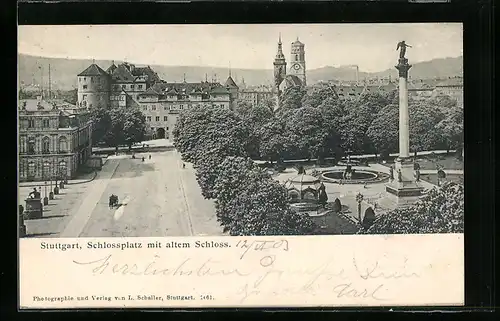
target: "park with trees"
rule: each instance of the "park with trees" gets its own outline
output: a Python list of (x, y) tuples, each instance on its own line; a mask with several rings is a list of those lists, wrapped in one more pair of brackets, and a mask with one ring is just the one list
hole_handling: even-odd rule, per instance
[[(390, 154), (398, 151), (398, 121), (397, 92), (379, 93), (369, 93), (356, 100), (343, 100), (335, 95), (335, 90), (328, 84), (319, 84), (307, 89), (292, 86), (280, 96), (280, 108), (273, 112), (271, 103), (264, 102), (256, 106), (241, 102), (232, 110), (221, 108), (194, 107), (181, 112), (174, 133), (174, 145), (181, 154), (184, 161), (191, 162), (196, 170), (196, 177), (204, 197), (215, 201), (217, 217), (225, 232), (234, 235), (267, 235), (312, 234), (317, 232), (316, 223), (307, 216), (290, 210), (286, 189), (269, 174), (269, 170), (280, 171), (285, 168), (284, 161), (296, 159), (313, 160), (319, 165), (329, 161), (334, 164), (348, 153), (361, 154), (373, 154), (376, 162), (387, 159)], [(453, 187), (447, 185), (430, 192), (425, 198), (405, 210), (398, 209), (376, 218), (373, 213), (365, 213), (365, 219), (360, 224), (360, 233), (444, 232), (457, 232), (463, 224), (463, 214), (451, 212), (463, 203), (463, 195)], [(461, 150), (463, 135), (463, 109), (457, 107), (451, 99), (440, 97), (426, 100), (410, 100), (410, 150), (414, 153), (429, 150)], [(437, 220), (436, 224), (424, 227), (421, 222), (443, 206), (451, 211)], [(267, 169), (257, 165), (255, 160), (266, 161)], [(397, 224), (413, 226), (402, 230)], [(404, 211), (419, 213), (418, 215), (405, 215)]]

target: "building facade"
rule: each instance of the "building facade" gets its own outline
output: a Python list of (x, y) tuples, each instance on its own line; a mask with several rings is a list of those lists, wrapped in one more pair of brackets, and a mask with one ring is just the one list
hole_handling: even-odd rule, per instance
[(272, 89), (265, 86), (256, 87), (240, 89), (238, 93), (238, 97), (239, 101), (243, 101), (255, 106), (265, 101), (269, 101), (269, 100), (273, 99), (273, 93)]
[(86, 163), (92, 153), (92, 122), (87, 108), (81, 108), (60, 100), (44, 100), (40, 97), (36, 99), (20, 100), (18, 109), (19, 117), (19, 163), (18, 168), (20, 181), (37, 181), (66, 178), (71, 178), (75, 176), (79, 167)]
[(238, 88), (230, 73), (224, 85), (215, 81), (209, 82), (189, 83), (185, 81), (178, 83), (168, 83), (160, 79), (157, 73), (150, 66), (140, 67), (127, 63), (116, 65), (112, 62), (111, 66), (104, 70), (94, 63), (78, 75), (78, 104), (82, 107), (95, 108), (125, 108), (132, 107), (139, 108), (146, 118), (147, 128), (147, 135), (153, 138), (171, 138), (179, 112), (196, 105), (213, 106), (218, 106), (230, 109), (234, 108), (238, 99)]
[(137, 102), (145, 116), (148, 127), (148, 134), (157, 139), (165, 138), (169, 139), (173, 137), (172, 133), (175, 127), (179, 113), (183, 110), (193, 107), (204, 106), (208, 108), (213, 107), (218, 107), (232, 109), (236, 101), (238, 88), (231, 85), (234, 82), (230, 76), (225, 86), (219, 83), (204, 81), (206, 82), (192, 83), (185, 82), (177, 83), (158, 83), (147, 89), (147, 91), (138, 95)]

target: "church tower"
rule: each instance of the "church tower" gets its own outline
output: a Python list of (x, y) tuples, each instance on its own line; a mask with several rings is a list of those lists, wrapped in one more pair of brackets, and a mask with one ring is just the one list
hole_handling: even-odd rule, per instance
[(276, 56), (274, 60), (274, 86), (276, 90), (278, 90), (281, 83), (284, 79), (286, 75), (286, 62), (285, 57), (282, 50), (281, 34), (280, 33), (279, 38), (278, 47)]
[(289, 74), (297, 76), (302, 82), (302, 86), (306, 86), (306, 74), (305, 51), (305, 45), (299, 41), (298, 37), (296, 38), (298, 39), (291, 44), (291, 57)]

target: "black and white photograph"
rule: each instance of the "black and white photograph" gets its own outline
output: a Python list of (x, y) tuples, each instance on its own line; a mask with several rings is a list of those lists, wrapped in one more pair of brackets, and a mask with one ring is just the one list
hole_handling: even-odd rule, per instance
[(323, 235), (464, 233), (463, 34), (461, 23), (397, 23), (341, 24), (109, 25), (19, 25), (18, 30), (18, 122), (19, 236), (25, 238), (54, 238)]

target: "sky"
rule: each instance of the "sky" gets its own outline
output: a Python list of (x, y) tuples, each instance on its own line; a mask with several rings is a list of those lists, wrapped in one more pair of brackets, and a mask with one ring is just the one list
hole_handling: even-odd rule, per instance
[(284, 54), (289, 62), (291, 42), (298, 38), (305, 45), (307, 69), (312, 69), (328, 66), (358, 65), (361, 71), (374, 72), (392, 68), (398, 57), (396, 50), (397, 43), (402, 40), (413, 47), (407, 49), (406, 57), (413, 63), (431, 60), (436, 58), (457, 57), (463, 54), (462, 25), (458, 23), (422, 23), (418, 24), (255, 24), (223, 25), (91, 25), (51, 26), (19, 26), (18, 39), (18, 47), (19, 53), (46, 57), (126, 61), (138, 64), (177, 66), (202, 66), (249, 69), (272, 69), (272, 62), (276, 53), (278, 37), (281, 32)]

